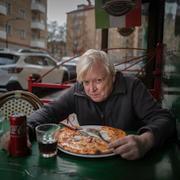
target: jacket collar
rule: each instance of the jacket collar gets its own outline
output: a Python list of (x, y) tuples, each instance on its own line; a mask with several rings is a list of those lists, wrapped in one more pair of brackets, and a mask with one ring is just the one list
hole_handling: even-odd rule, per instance
[(126, 89), (127, 90), (125, 78), (122, 73), (118, 71), (116, 74), (115, 83), (114, 81), (114, 86), (113, 90), (112, 95), (118, 94), (122, 94), (126, 93)]

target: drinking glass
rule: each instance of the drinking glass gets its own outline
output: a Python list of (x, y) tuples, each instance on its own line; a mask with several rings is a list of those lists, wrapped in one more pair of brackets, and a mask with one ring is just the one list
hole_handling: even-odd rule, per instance
[(56, 133), (59, 128), (60, 127), (56, 124), (50, 123), (46, 124), (43, 124), (39, 125), (35, 128), (36, 132), (36, 136), (39, 148), (39, 151), (42, 157), (46, 157), (46, 158), (55, 156), (57, 153), (57, 138), (55, 136)]

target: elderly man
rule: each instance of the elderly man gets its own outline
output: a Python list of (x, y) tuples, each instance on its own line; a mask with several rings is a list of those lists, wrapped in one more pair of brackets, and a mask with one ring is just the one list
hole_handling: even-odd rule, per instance
[(141, 157), (152, 148), (162, 146), (166, 140), (173, 136), (175, 132), (175, 121), (167, 110), (162, 108), (151, 95), (140, 80), (134, 77), (129, 77), (125, 76), (120, 72), (115, 72), (114, 66), (111, 63), (106, 53), (102, 51), (90, 49), (82, 55), (77, 65), (77, 83), (62, 94), (59, 99), (50, 104), (47, 105), (33, 114), (28, 120), (28, 124), (33, 134), (34, 127), (41, 123), (54, 122), (58, 123), (61, 120), (65, 119), (70, 113), (76, 113), (80, 125), (106, 125), (122, 129), (126, 131), (134, 131), (138, 133), (135, 135), (129, 135), (123, 138), (117, 140), (109, 144), (109, 147), (114, 149), (115, 153), (126, 159), (131, 160), (137, 159)]

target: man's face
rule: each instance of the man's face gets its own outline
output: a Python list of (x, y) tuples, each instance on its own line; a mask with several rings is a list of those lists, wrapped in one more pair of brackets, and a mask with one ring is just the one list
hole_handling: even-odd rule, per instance
[(112, 76), (107, 74), (106, 70), (103, 65), (99, 63), (95, 63), (89, 71), (88, 69), (88, 71), (83, 78), (83, 84), (85, 92), (94, 102), (101, 102), (105, 100), (108, 97), (112, 90), (113, 84), (113, 78)]

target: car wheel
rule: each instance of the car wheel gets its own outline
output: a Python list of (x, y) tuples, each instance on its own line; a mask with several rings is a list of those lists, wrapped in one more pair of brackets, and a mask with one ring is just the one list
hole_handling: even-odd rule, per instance
[(13, 80), (7, 83), (9, 84), (6, 85), (6, 89), (9, 91), (16, 90), (22, 90), (23, 89), (21, 85), (20, 86), (19, 82)]

